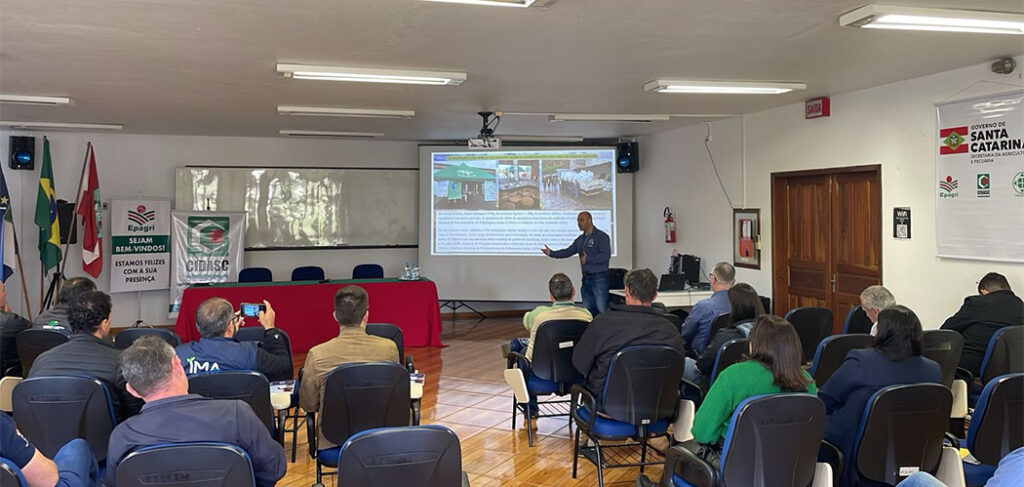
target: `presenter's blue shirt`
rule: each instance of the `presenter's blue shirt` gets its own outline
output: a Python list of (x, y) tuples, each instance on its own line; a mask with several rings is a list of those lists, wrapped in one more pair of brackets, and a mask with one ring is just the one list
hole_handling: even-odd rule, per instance
[(567, 258), (577, 254), (586, 253), (586, 262), (582, 267), (582, 273), (587, 274), (607, 271), (611, 253), (610, 238), (608, 234), (594, 227), (589, 234), (584, 233), (577, 237), (571, 245), (564, 249), (551, 251), (550, 256), (554, 258)]

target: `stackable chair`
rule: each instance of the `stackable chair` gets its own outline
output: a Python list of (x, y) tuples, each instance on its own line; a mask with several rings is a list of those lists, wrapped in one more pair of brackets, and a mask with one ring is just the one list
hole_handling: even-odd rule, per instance
[(864, 311), (860, 305), (856, 305), (850, 309), (844, 321), (843, 334), (870, 334), (870, 331), (874, 324)]
[(359, 264), (353, 268), (352, 275), (352, 279), (382, 279), (384, 275), (383, 267), (378, 264)]
[(206, 487), (255, 487), (255, 479), (250, 458), (247, 452), (238, 446), (232, 444), (215, 442), (191, 442), (189, 443), (166, 444), (142, 447), (126, 455), (119, 464), (115, 473), (117, 486), (122, 487), (152, 487), (158, 485), (194, 485)]
[(267, 428), (271, 435), (283, 445), (283, 429), (284, 417), (280, 416), (275, 426), (274, 413), (270, 398), (270, 385), (266, 378), (260, 373), (251, 371), (224, 371), (220, 372), (198, 375), (194, 376), (188, 379), (190, 393), (214, 399), (229, 399), (240, 400), (249, 404), (261, 421)]
[(257, 282), (273, 282), (273, 276), (270, 269), (262, 267), (250, 267), (248, 268), (244, 268), (239, 272), (238, 279), (238, 283)]
[[(968, 388), (966, 380), (956, 378), (963, 347), (963, 336), (958, 332), (951, 330), (935, 330), (923, 331), (922, 355), (936, 362), (940, 365), (943, 383), (952, 390), (954, 400), (950, 419), (960, 419), (965, 418), (968, 412)], [(950, 422), (958, 425), (954, 428), (960, 431), (958, 437), (964, 435), (962, 425)]]
[(399, 354), (399, 363), (404, 364), (410, 373), (415, 371), (412, 355), (406, 356), (404, 349), (404, 335), (402, 329), (396, 325), (388, 323), (367, 323), (365, 330), (367, 334), (389, 339), (395, 343)]
[(105, 462), (110, 434), (117, 423), (112, 399), (107, 386), (97, 379), (81, 377), (59, 376), (27, 378), (15, 386), (12, 397), (14, 418), (20, 432), (44, 455), (51, 458), (68, 442), (76, 438), (84, 438), (89, 444), (97, 460), (101, 465)]
[[(253, 341), (257, 342), (262, 341), (266, 330), (261, 326), (246, 326), (238, 329), (234, 338), (240, 341)], [(286, 372), (287, 379), (281, 377), (273, 378), (268, 378), (268, 380), (290, 380), (294, 375), (294, 362), (290, 338), (287, 332), (279, 328), (274, 329), (280, 333), (288, 351), (289, 360), (288, 363), (292, 364), (290, 369)]]
[(293, 269), (291, 275), (291, 281), (321, 281), (325, 279), (325, 273), (323, 268), (318, 266), (303, 266)]
[(368, 486), (372, 485), (414, 487), (468, 487), (468, 477), (462, 469), (461, 448), (456, 434), (448, 428), (438, 425), (380, 428), (359, 432), (348, 439), (340, 449), (338, 486)]
[(136, 340), (147, 335), (154, 335), (158, 336), (173, 347), (176, 347), (181, 344), (181, 340), (176, 333), (170, 330), (161, 328), (152, 328), (146, 327), (144, 328), (132, 328), (122, 329), (114, 338), (114, 345), (119, 349), (126, 349)]
[(833, 315), (831, 309), (819, 307), (798, 307), (787, 312), (785, 319), (791, 323), (800, 338), (803, 352), (803, 363), (811, 363), (819, 343), (825, 338), (832, 334)]
[(735, 338), (728, 341), (721, 346), (716, 356), (715, 364), (709, 376), (708, 390), (722, 372), (730, 366), (743, 361), (745, 356), (749, 349), (749, 341), (745, 338)]
[(963, 369), (958, 369), (958, 376), (963, 376), (970, 390), (968, 396), (968, 404), (972, 407), (976, 406), (982, 387), (996, 377), (1012, 373), (1024, 373), (1024, 353), (1020, 353), (1024, 348), (1024, 326), (1009, 326), (1000, 329), (993, 334), (990, 340), (980, 369), (981, 373), (980, 377), (972, 377), (971, 373)]
[(70, 333), (66, 330), (62, 328), (58, 329), (42, 328), (31, 328), (20, 331), (15, 337), (16, 347), (21, 365), (23, 376), (27, 376), (36, 358), (44, 352), (69, 341)]
[(969, 427), (965, 446), (981, 464), (977, 465), (965, 462), (963, 465), (967, 487), (984, 486), (992, 476), (1000, 460), (1014, 450), (1024, 446), (1024, 372), (996, 377), (987, 383), (981, 394)]
[(820, 389), (843, 363), (848, 353), (852, 350), (872, 347), (875, 338), (868, 334), (846, 334), (829, 336), (820, 342), (816, 352), (809, 372)]
[(24, 477), (20, 469), (16, 466), (14, 462), (6, 458), (0, 457), (0, 485), (5, 487), (9, 486), (14, 487), (28, 487), (27, 481)]
[[(512, 430), (516, 429), (517, 415), (522, 412), (527, 429), (529, 447), (533, 446), (534, 436), (531, 418), (569, 416), (569, 399), (562, 399), (568, 395), (573, 384), (582, 384), (583, 377), (572, 364), (572, 355), (575, 347), (586, 328), (587, 322), (576, 320), (550, 320), (539, 325), (535, 338), (532, 361), (517, 352), (510, 352), (504, 374), (506, 381), (513, 389)], [(534, 415), (529, 406), (529, 394), (539, 397), (554, 394), (559, 398), (547, 401), (538, 401), (538, 413)], [(520, 367), (520, 363), (528, 367), (528, 375)], [(568, 424), (571, 430), (571, 419)]]
[(710, 345), (710, 342), (717, 333), (719, 331), (728, 327), (731, 321), (731, 313), (724, 313), (717, 316), (712, 322), (710, 330), (708, 337), (708, 342)]
[[(292, 446), (291, 461), (295, 462), (297, 449), (297, 432), (305, 420), (305, 416), (299, 414), (298, 395), (302, 374), (301, 368), (298, 377), (295, 382), (288, 407), (280, 411), (275, 410), (281, 441), (283, 442), (289, 432), (292, 436)], [(259, 342), (264, 338), (265, 330), (260, 326), (241, 327), (236, 333), (234, 338), (240, 341), (252, 341)], [(288, 350), (289, 363), (294, 364), (289, 335), (283, 329), (275, 328), (281, 334)], [(286, 374), (290, 378), (294, 373), (293, 367)], [(290, 427), (287, 420), (291, 420)]]

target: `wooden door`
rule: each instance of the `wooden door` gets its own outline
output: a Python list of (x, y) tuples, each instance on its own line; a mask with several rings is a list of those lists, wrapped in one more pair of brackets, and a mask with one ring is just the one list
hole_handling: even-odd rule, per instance
[(881, 283), (881, 198), (879, 165), (827, 170), (772, 174), (773, 291), (776, 313), (780, 315), (795, 307), (817, 306), (832, 309), (834, 317), (833, 330), (838, 333), (850, 308), (859, 303), (859, 294), (867, 285)]

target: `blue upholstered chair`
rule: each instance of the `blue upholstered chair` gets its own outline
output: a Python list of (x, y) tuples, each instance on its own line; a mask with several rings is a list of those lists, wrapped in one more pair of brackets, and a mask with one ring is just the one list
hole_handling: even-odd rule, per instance
[(293, 269), (291, 275), (291, 281), (320, 281), (325, 279), (325, 273), (323, 268), (318, 266), (303, 266)]
[(251, 267), (242, 269), (239, 273), (238, 280), (239, 283), (255, 282), (273, 282), (273, 276), (269, 268), (259, 267)]
[(361, 264), (353, 267), (352, 278), (355, 279), (382, 279), (384, 275), (383, 267), (378, 264)]
[(996, 377), (986, 384), (981, 394), (970, 425), (965, 446), (981, 464), (976, 465), (965, 462), (963, 466), (967, 485), (972, 487), (985, 485), (994, 472), (999, 461), (1015, 449), (1024, 446), (1024, 372)]
[[(461, 448), (459, 440), (453, 431), (441, 425), (378, 428), (362, 431), (351, 436), (340, 449), (338, 486), (367, 486), (371, 485), (413, 487), (455, 487), (460, 485), (468, 487), (468, 478), (462, 470)], [(376, 461), (386, 457), (388, 461)]]
[(869, 348), (873, 345), (874, 339), (870, 334), (857, 334), (831, 335), (820, 342), (816, 352), (809, 372), (813, 378), (818, 388), (822, 387), (841, 365), (850, 351), (856, 349)]
[(255, 479), (250, 458), (247, 452), (238, 446), (226, 443), (210, 442), (194, 442), (192, 443), (166, 444), (142, 447), (126, 455), (119, 464), (116, 473), (116, 484), (120, 487), (151, 487), (155, 485), (181, 485), (185, 482), (175, 483), (174, 479), (189, 479), (188, 485), (201, 485), (205, 487), (255, 487)]

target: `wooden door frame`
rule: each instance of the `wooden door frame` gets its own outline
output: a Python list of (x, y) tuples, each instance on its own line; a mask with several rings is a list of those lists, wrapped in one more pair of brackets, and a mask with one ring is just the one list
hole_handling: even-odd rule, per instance
[[(879, 199), (883, 198), (882, 187), (881, 164), (864, 165), (779, 172), (771, 172), (771, 189), (770, 193), (772, 236), (772, 255), (771, 274), (773, 307), (779, 315), (784, 315), (777, 311), (783, 301), (779, 283), (784, 276), (779, 275), (782, 268), (780, 264), (785, 258), (783, 251), (789, 249), (782, 234), (778, 230), (778, 222), (786, 220), (786, 214), (779, 218), (781, 209), (776, 207), (777, 198), (776, 187), (779, 181), (797, 177), (820, 176), (827, 176), (852, 173), (875, 173), (874, 179), (879, 188)], [(882, 237), (885, 229), (880, 229), (877, 243), (879, 251), (879, 283), (883, 282), (884, 268), (883, 244)], [(880, 201), (877, 219), (882, 226), (884, 210)], [(827, 258), (827, 265), (830, 269), (834, 266), (831, 249)], [(833, 224), (828, 225), (828, 241), (832, 242)], [(827, 302), (832, 305), (832, 292), (826, 292)], [(829, 187), (830, 194), (835, 190), (833, 182)], [(846, 317), (836, 317), (837, 321)], [(835, 213), (830, 210), (830, 216)], [(788, 228), (785, 236), (788, 238)]]

